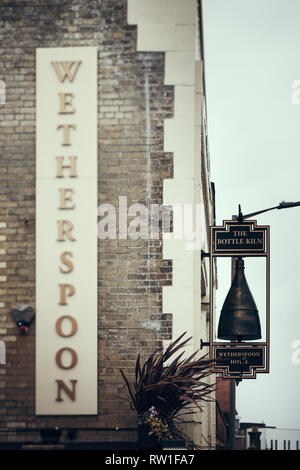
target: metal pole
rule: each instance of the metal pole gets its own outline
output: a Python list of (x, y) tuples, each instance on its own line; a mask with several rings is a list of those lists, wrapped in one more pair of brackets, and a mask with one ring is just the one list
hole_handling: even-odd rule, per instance
[(231, 450), (235, 450), (235, 423), (236, 393), (236, 384), (235, 379), (231, 378), (230, 381), (230, 406), (229, 427), (229, 449)]
[[(229, 425), (229, 450), (234, 450), (235, 448), (235, 423), (236, 401), (236, 382), (234, 378), (228, 380), (230, 380), (230, 402)], [(232, 256), (231, 261), (231, 281), (232, 283), (235, 273), (235, 264), (236, 258)], [(233, 214), (232, 219), (232, 220), (236, 220), (238, 216), (234, 215)]]

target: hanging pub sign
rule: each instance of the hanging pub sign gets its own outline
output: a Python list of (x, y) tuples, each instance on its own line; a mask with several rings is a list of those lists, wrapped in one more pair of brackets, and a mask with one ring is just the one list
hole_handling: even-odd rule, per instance
[[(209, 340), (210, 356), (215, 362), (215, 369), (222, 374), (224, 378), (255, 378), (257, 373), (269, 372), (270, 317), (270, 256), (269, 226), (258, 226), (256, 220), (242, 220), (234, 219), (223, 221), (223, 226), (211, 226), (210, 269), (210, 336)], [(246, 279), (244, 261), (248, 257), (261, 257), (265, 258), (266, 276), (265, 287), (266, 291), (265, 322), (265, 331), (261, 331), (259, 313)], [(215, 324), (216, 312), (215, 299), (213, 293), (215, 265), (214, 264), (217, 257), (231, 257), (232, 269), (232, 284), (223, 305), (220, 315), (218, 329)]]
[(225, 347), (214, 345), (213, 348), (213, 352), (215, 360), (216, 368), (223, 373), (224, 378), (228, 377), (240, 379), (240, 377), (245, 378), (255, 378), (257, 372), (261, 371), (266, 372), (265, 367), (265, 362), (266, 346), (251, 346), (241, 347), (237, 346), (231, 347), (225, 346)]
[(212, 253), (215, 255), (240, 255), (240, 256), (253, 254), (257, 255), (262, 254), (264, 255), (266, 251), (266, 227), (256, 227), (256, 221), (252, 221), (240, 223), (235, 221), (224, 221), (221, 227), (211, 227), (212, 245)]

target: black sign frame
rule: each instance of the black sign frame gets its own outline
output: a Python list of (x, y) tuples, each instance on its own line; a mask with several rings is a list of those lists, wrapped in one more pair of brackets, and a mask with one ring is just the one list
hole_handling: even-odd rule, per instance
[(256, 378), (256, 374), (261, 371), (265, 372), (266, 346), (248, 346), (246, 345), (242, 347), (235, 346), (231, 347), (225, 346), (214, 346), (214, 355), (216, 362), (216, 368), (222, 370), (223, 376), (225, 378)]
[(223, 226), (217, 227), (211, 227), (211, 232), (212, 252), (214, 255), (237, 256), (253, 255), (257, 256), (261, 255), (264, 256), (266, 252), (266, 233), (265, 226), (257, 226), (255, 221), (239, 222), (230, 220), (232, 221), (223, 221)]

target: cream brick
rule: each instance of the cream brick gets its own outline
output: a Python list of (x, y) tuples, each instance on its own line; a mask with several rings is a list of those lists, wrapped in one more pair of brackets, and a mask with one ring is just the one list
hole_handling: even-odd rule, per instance
[(7, 281), (7, 277), (5, 276), (0, 276), (0, 282), (6, 282)]
[[(193, 298), (194, 288), (185, 286), (175, 288), (172, 286), (163, 288), (163, 304), (164, 312), (173, 312), (173, 318), (176, 317), (176, 322), (173, 322), (173, 337), (175, 338), (179, 336), (183, 331), (187, 331), (187, 337), (194, 335), (194, 321), (193, 317), (194, 305)], [(186, 355), (192, 354), (193, 350), (192, 344), (185, 348)]]
[(188, 259), (176, 259), (176, 257), (173, 261), (173, 286), (176, 287), (188, 286), (192, 287), (193, 285), (193, 276), (190, 275), (193, 271), (194, 267), (194, 263), (192, 258)]
[(163, 204), (167, 205), (174, 204), (181, 204), (179, 205), (188, 204), (192, 204), (194, 200), (194, 188), (193, 181), (188, 179), (182, 179), (179, 178), (175, 179), (164, 179), (164, 193)]
[(197, 0), (165, 0), (165, 5), (166, 15), (170, 23), (179, 24), (195, 24), (197, 17)]
[[(165, 121), (165, 127), (164, 150), (167, 152), (174, 152), (182, 150), (186, 152), (186, 162), (188, 163), (189, 160), (188, 153), (193, 150), (193, 141), (192, 141), (194, 134), (194, 123), (192, 119), (170, 119)], [(190, 157), (192, 160), (193, 156)]]
[(5, 262), (0, 262), (0, 269), (3, 269), (7, 267), (7, 263)]
[(194, 85), (195, 81), (195, 56), (194, 52), (183, 52), (166, 52), (165, 65), (165, 83), (169, 85)]
[(6, 335), (5, 340), (6, 343), (11, 342), (15, 342), (17, 341), (17, 337), (15, 336), (7, 336)]
[(7, 223), (5, 222), (0, 222), (0, 229), (7, 228)]
[(194, 25), (176, 25), (175, 32), (175, 36), (176, 50), (179, 51), (194, 51), (195, 49), (196, 35), (196, 26)]
[(167, 11), (166, 7), (167, 3), (166, 0), (128, 0), (128, 24), (136, 24), (148, 22), (149, 23), (167, 23)]
[(177, 24), (195, 24), (197, 16), (197, 4), (196, 0), (128, 0), (128, 24), (136, 24), (144, 22), (154, 23)]
[(194, 119), (195, 111), (195, 86), (179, 86), (179, 85), (175, 87), (174, 111), (174, 118), (185, 119)]
[(175, 31), (175, 25), (148, 23), (143, 24), (139, 24), (138, 30), (137, 43), (137, 50), (142, 51), (172, 51), (176, 50)]
[[(182, 240), (174, 239), (174, 237), (171, 233), (171, 238), (167, 240), (165, 235), (169, 236), (169, 234), (164, 234), (163, 237), (164, 240), (163, 245), (163, 258), (166, 259), (191, 259), (193, 258), (193, 254), (192, 250), (186, 250), (186, 240)], [(170, 313), (165, 310), (164, 309), (164, 313)], [(166, 288), (165, 286), (164, 289)]]

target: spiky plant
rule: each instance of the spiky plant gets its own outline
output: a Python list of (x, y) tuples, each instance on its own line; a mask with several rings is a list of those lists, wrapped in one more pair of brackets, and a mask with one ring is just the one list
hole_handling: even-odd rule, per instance
[[(191, 412), (191, 405), (201, 409), (201, 404), (205, 401), (211, 400), (210, 394), (215, 389), (215, 385), (210, 384), (206, 380), (214, 371), (212, 361), (204, 358), (196, 359), (197, 351), (187, 358), (182, 357), (185, 352), (183, 349), (191, 339), (191, 337), (181, 341), (187, 332), (185, 332), (174, 341), (170, 343), (165, 351), (155, 351), (141, 366), (141, 359), (139, 354), (137, 358), (136, 363), (134, 380), (130, 382), (124, 373), (122, 369), (120, 370), (131, 399), (132, 404), (138, 415), (143, 415), (148, 412), (151, 407), (154, 407), (167, 422), (172, 423), (179, 413), (185, 412)], [(179, 354), (174, 358), (175, 353)]]

